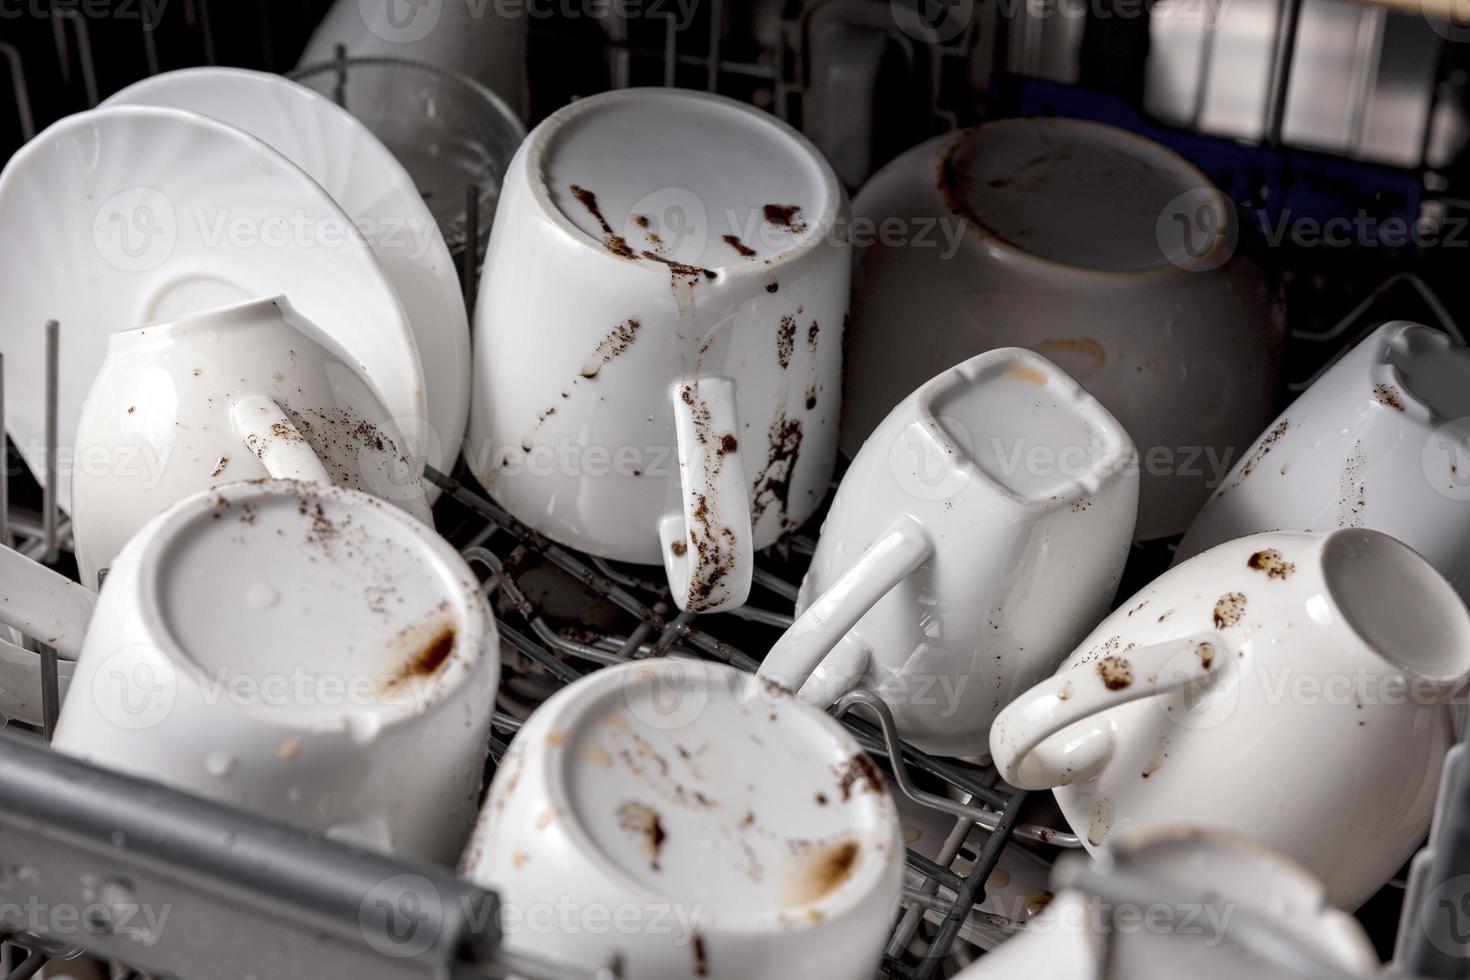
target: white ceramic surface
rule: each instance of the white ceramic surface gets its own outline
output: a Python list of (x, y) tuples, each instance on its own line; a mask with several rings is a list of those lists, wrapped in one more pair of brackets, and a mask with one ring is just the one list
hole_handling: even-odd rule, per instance
[(1365, 528), (1324, 533), (1268, 532), (1228, 542), (1175, 567), (1124, 603), (1083, 642), (1056, 674), (1016, 699), (997, 719), (990, 737), (996, 764), (1004, 779), (1021, 788), (1052, 788), (1070, 825), (1093, 851), (1132, 828), (1184, 823), (1243, 833), (1289, 856), (1323, 880), (1332, 903), (1353, 910), (1401, 868), (1428, 830), (1444, 753), (1452, 742), (1448, 696), (1470, 673), (1470, 615), (1456, 593), (1422, 557), (1391, 537)]
[(73, 477), (73, 531), (81, 581), (89, 588), (139, 528), (171, 505), (199, 491), (234, 482), (271, 477), (321, 481), (367, 492), (394, 503), (432, 528), (432, 518), (416, 464), (399, 448), (405, 441), (388, 412), (339, 344), (292, 308), (285, 298), (278, 296), (109, 335), (106, 358), (83, 405), (76, 435), (77, 456)]
[[(505, 909), (506, 947), (593, 969), (618, 960), (626, 976), (658, 980), (698, 976), (729, 980), (811, 976), (850, 978), (873, 976), (892, 924), (905, 861), (896, 810), (877, 770), (841, 725), (750, 675), (719, 664), (661, 659), (599, 670), (548, 699), (519, 732), (495, 777), (479, 825), (461, 864), (461, 874), (497, 892)], [(564, 925), (557, 909), (603, 910), (615, 927), (596, 931)]]
[[(1276, 942), (1287, 943), (1312, 960), (1355, 976), (1377, 975), (1380, 965), (1363, 927), (1351, 916), (1328, 905), (1321, 883), (1293, 862), (1242, 837), (1190, 828), (1169, 827), (1133, 835), (1110, 849), (1116, 872), (1142, 877), (1158, 890), (1171, 890), (1191, 900), (1181, 904), (1125, 905), (1104, 902), (1075, 890), (1063, 890), (1028, 928), (958, 975), (963, 980), (1169, 980), (1187, 976), (1204, 980), (1236, 980), (1241, 977), (1297, 980), (1301, 975), (1282, 971), (1275, 961), (1258, 956), (1230, 927), (1237, 913), (1263, 919)], [(1112, 913), (1118, 913), (1118, 928), (1107, 932)]]
[(1425, 556), (1465, 597), (1470, 598), (1470, 349), (1431, 329), (1402, 321), (1382, 325), (1336, 362), (1273, 423), (1264, 429), (1203, 509), (1179, 545), (1176, 563), (1226, 540), (1261, 531), (1277, 529), (1325, 531), (1343, 527), (1367, 527), (1390, 534)]
[(189, 497), (146, 525), (112, 565), (60, 716), (54, 745), (64, 752), (390, 853), (445, 863), (457, 858), (474, 820), (499, 669), (497, 630), (478, 582), (454, 548), (419, 521), (372, 496), (324, 484), (271, 481), (230, 485)]
[[(1119, 130), (1077, 119), (1014, 119), (937, 137), (905, 153), (878, 172), (854, 199), (853, 230), (867, 246), (857, 250), (841, 446), (850, 457), (893, 407), (925, 379), (982, 351), (1004, 346), (1027, 347), (1051, 359), (1101, 401), (1130, 433), (1141, 455), (1141, 497), (1137, 537), (1146, 540), (1182, 532), (1230, 464), (1274, 413), (1282, 329), (1264, 273), (1242, 255), (1226, 261), (1235, 238), (1234, 213), (1202, 173), (1164, 147)], [(1189, 250), (1173, 219), (1191, 221)]]
[[(0, 547), (0, 620), (13, 640), (28, 637), (57, 650), (60, 691), (64, 696), (97, 598), (94, 593), (8, 547)], [(40, 654), (25, 649), (11, 640), (0, 640), (0, 719), (9, 718), (39, 727), (43, 722)]]
[[(264, 141), (323, 187), (363, 233), (405, 310), (422, 360), (428, 403), (428, 444), (423, 453), (433, 467), (447, 474), (453, 469), (465, 431), (469, 407), (469, 329), (462, 291), (455, 265), (438, 226), (405, 168), (356, 117), (314, 91), (273, 74), (233, 68), (191, 68), (157, 75), (131, 85), (107, 99), (103, 105), (155, 105), (193, 111), (232, 125)], [(437, 495), (437, 487), (430, 487), (431, 502)]]
[[(157, 107), (119, 106), (76, 114), (54, 124), (15, 154), (0, 175), (0, 227), (33, 229), (8, 238), (0, 254), (0, 293), (6, 297), (0, 325), (10, 380), (7, 426), (34, 474), (44, 474), (44, 324), (52, 318), (61, 321), (58, 433), (65, 444), (76, 430), (81, 404), (105, 356), (107, 336), (112, 332), (262, 297), (288, 295), (293, 305), (349, 351), (368, 376), (412, 446), (423, 446), (426, 414), (422, 370), (409, 325), (391, 285), (353, 222), (310, 177), (266, 145), (238, 129), (193, 113)], [(64, 452), (58, 474), (58, 500), (71, 509), (71, 452)]]
[(1054, 364), (1028, 351), (1012, 348), (983, 353), (935, 377), (900, 403), (864, 445), (839, 487), (799, 595), (797, 621), (769, 652), (759, 672), (823, 706), (860, 683), (875, 689), (890, 706), (902, 735), (924, 751), (953, 757), (986, 753), (991, 722), (1005, 703), (1047, 675), (1108, 609), (1128, 554), (1137, 509), (1138, 485), (1129, 436), (1106, 410)]
[(680, 608), (705, 611), (741, 604), (748, 593), (753, 553), (803, 523), (822, 501), (835, 463), (843, 322), (848, 302), (849, 248), (832, 237), (847, 202), (830, 169), (803, 137), (766, 113), (722, 97), (673, 89), (628, 89), (584, 98), (552, 115), (526, 140), (509, 169), (476, 306), (474, 391), (467, 455), (470, 468), (489, 494), (516, 517), (553, 539), (614, 560), (664, 564)]

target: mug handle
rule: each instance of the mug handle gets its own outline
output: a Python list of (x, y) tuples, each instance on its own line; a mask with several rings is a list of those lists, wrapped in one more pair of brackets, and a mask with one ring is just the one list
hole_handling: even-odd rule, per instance
[[(758, 674), (800, 694), (810, 678), (825, 661), (830, 676), (820, 692), (808, 692), (800, 699), (824, 707), (834, 702), (855, 684), (868, 667), (868, 651), (848, 634), (881, 598), (930, 558), (934, 549), (923, 525), (906, 514), (889, 526), (864, 552), (851, 567), (804, 611), (773, 647), (758, 670)], [(842, 644), (837, 656), (828, 657)]]
[(735, 383), (731, 378), (712, 376), (677, 382), (672, 391), (679, 470), (680, 511), (662, 517), (658, 528), (666, 573), (676, 605), (683, 611), (707, 613), (741, 606), (749, 595), (754, 567), (753, 527), (750, 511), (750, 490), (739, 450)]
[[(1062, 671), (1026, 691), (998, 715), (990, 731), (990, 748), (995, 766), (1004, 780), (1017, 789), (1040, 790), (1067, 785), (1094, 775), (1106, 763), (1111, 751), (1111, 729), (1098, 715), (1110, 709), (1139, 700), (1213, 683), (1226, 657), (1235, 655), (1228, 641), (1218, 632), (1206, 632), (1120, 653), (1086, 666)], [(1047, 745), (1049, 739), (1070, 726), (1091, 719), (1093, 723), (1088, 730)]]
[(55, 649), (64, 658), (75, 660), (79, 656), (85, 632), (95, 607), (97, 597), (95, 593), (9, 547), (0, 547), (0, 579), (5, 582), (4, 601), (0, 601), (0, 621), (25, 635)]
[(242, 398), (232, 406), (230, 418), (235, 432), (259, 459), (273, 479), (289, 479), (307, 482), (334, 483), (310, 445), (300, 433), (276, 401), (268, 397), (256, 395)]

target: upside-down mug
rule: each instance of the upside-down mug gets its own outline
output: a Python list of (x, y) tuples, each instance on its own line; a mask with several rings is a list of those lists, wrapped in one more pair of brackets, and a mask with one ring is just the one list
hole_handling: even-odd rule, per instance
[(797, 620), (767, 655), (759, 673), (825, 706), (859, 683), (874, 688), (890, 706), (901, 734), (925, 751), (946, 756), (985, 755), (991, 721), (1011, 698), (1047, 675), (1108, 609), (1130, 550), (1139, 486), (1130, 436), (1101, 405), (1055, 365), (1028, 351), (1011, 347), (973, 357), (926, 383), (892, 411), (861, 449), (839, 487), (799, 594)]
[(467, 464), (488, 493), (518, 519), (555, 540), (607, 558), (665, 566), (676, 604), (685, 610), (708, 611), (742, 604), (749, 590), (755, 552), (805, 522), (823, 499), (835, 464), (843, 325), (848, 299), (850, 248), (834, 234), (848, 203), (830, 168), (804, 137), (768, 114), (723, 97), (674, 89), (628, 89), (584, 98), (552, 115), (529, 136), (510, 165), (489, 249), (475, 319), (475, 365)]
[[(492, 783), (490, 794), (460, 866), (462, 876), (496, 891), (507, 914), (506, 948), (589, 970), (617, 960), (629, 978), (671, 980), (696, 976), (728, 980), (778, 980), (789, 977), (868, 977), (878, 969), (900, 895), (905, 857), (897, 813), (881, 774), (843, 725), (746, 672), (717, 663), (661, 658), (602, 669), (559, 691), (535, 712), (517, 734)], [(556, 926), (566, 905), (609, 912), (614, 929), (596, 930)]]
[(1095, 629), (1054, 675), (1023, 694), (998, 716), (989, 739), (998, 771), (1017, 788), (1052, 789), (1067, 820), (1094, 853), (1115, 835), (1135, 828), (1184, 823), (1242, 833), (1292, 858), (1322, 879), (1334, 904), (1353, 910), (1390, 879), (1423, 839), (1433, 810), (1442, 761), (1453, 739), (1449, 700), (1470, 673), (1470, 616), (1456, 592), (1423, 557), (1392, 537), (1364, 528), (1326, 533), (1272, 532), (1226, 542), (1177, 566), (1125, 602)]
[(452, 864), (474, 822), (499, 671), (498, 633), (478, 581), (455, 549), (420, 521), (370, 495), (320, 482), (266, 481), (232, 484), (188, 497), (144, 525), (113, 563), (100, 595), (55, 732), (55, 747), (103, 766), (144, 777), (392, 854)]
[(1339, 359), (1258, 437), (1206, 504), (1176, 549), (1176, 563), (1232, 538), (1273, 529), (1325, 531), (1341, 527), (1368, 527), (1392, 535), (1423, 555), (1466, 597), (1470, 597), (1470, 349), (1438, 331), (1403, 321), (1383, 325)]
[(432, 520), (421, 479), (403, 451), (403, 436), (357, 362), (331, 338), (292, 308), (285, 296), (258, 300), (109, 335), (106, 358), (82, 407), (77, 431), (72, 504), (77, 559), (83, 583), (90, 587), (136, 531), (157, 514), (195, 492), (237, 481), (272, 478), (310, 480), (363, 490), (391, 501), (432, 527)]

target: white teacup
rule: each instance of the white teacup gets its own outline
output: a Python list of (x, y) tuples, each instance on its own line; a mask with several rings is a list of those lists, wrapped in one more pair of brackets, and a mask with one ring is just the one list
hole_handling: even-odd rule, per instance
[(1182, 533), (1231, 462), (1274, 413), (1283, 326), (1269, 281), (1256, 263), (1234, 252), (1238, 227), (1234, 207), (1204, 174), (1169, 149), (1125, 131), (1077, 119), (1006, 119), (935, 138), (901, 155), (873, 176), (854, 199), (854, 237), (864, 236), (855, 257), (852, 323), (841, 446), (851, 456), (895, 404), (924, 379), (979, 352), (1003, 346), (1025, 346), (1051, 359), (1093, 394), (1127, 428), (1140, 453), (1142, 474), (1137, 535), (1142, 541)]
[(1385, 323), (1336, 362), (1273, 423), (1265, 429), (1206, 504), (1179, 545), (1176, 563), (1226, 540), (1261, 531), (1277, 529), (1325, 531), (1341, 527), (1366, 527), (1389, 533), (1426, 557), (1466, 598), (1470, 598), (1470, 349), (1437, 331), (1406, 322)]
[(1092, 851), (1131, 828), (1185, 823), (1243, 833), (1293, 858), (1322, 879), (1334, 904), (1355, 909), (1394, 874), (1422, 840), (1430, 822), (1442, 760), (1452, 740), (1449, 696), (1470, 673), (1470, 615), (1454, 590), (1425, 559), (1385, 533), (1347, 528), (1330, 534), (1268, 532), (1224, 543), (1172, 569), (1120, 606), (1083, 642), (1055, 675), (1017, 698), (995, 721), (990, 742), (997, 768), (1008, 782), (1025, 789), (1052, 788), (1067, 820)]
[(1132, 539), (1139, 482), (1129, 435), (1103, 407), (1053, 364), (1029, 351), (1011, 348), (979, 355), (929, 381), (894, 409), (864, 445), (840, 485), (798, 599), (798, 619), (767, 656), (759, 673), (825, 705), (861, 682), (874, 688), (890, 706), (901, 733), (922, 750), (946, 756), (984, 755), (992, 719), (1010, 699), (1050, 673), (1073, 646), (1105, 613), (1117, 587)]
[(146, 524), (117, 558), (105, 582), (55, 733), (56, 748), (107, 767), (149, 778), (391, 853), (443, 862), (455, 860), (474, 821), (499, 670), (498, 633), (476, 578), (454, 549), (421, 522), (367, 494), (319, 483), (271, 482), (233, 484), (189, 497)]
[[(701, 976), (726, 980), (872, 976), (880, 963), (901, 888), (905, 858), (896, 809), (879, 772), (842, 725), (745, 672), (698, 661), (659, 659), (603, 669), (560, 691), (539, 709), (517, 735), (496, 775), (479, 824), (461, 864), (461, 875), (498, 892), (508, 950), (550, 957), (576, 967), (595, 968), (617, 960), (626, 976), (654, 980)], [(614, 926), (599, 930), (578, 927), (594, 911)]]
[[(1108, 871), (1146, 884), (1158, 900), (1145, 904), (1097, 898), (1075, 889), (1062, 889), (1043, 912), (1019, 934), (958, 975), (965, 980), (1011, 980), (1022, 977), (1044, 980), (1176, 980), (1185, 976), (1208, 980), (1235, 980), (1242, 977), (1275, 980), (1299, 980), (1303, 975), (1264, 955), (1245, 938), (1237, 917), (1251, 916), (1268, 934), (1261, 939), (1290, 948), (1303, 960), (1364, 978), (1379, 973), (1379, 961), (1362, 926), (1351, 916), (1326, 904), (1322, 884), (1289, 859), (1234, 835), (1182, 826), (1132, 834), (1109, 848)], [(1161, 900), (1166, 891), (1181, 899), (1178, 903)]]
[(336, 342), (290, 307), (285, 297), (259, 300), (109, 335), (107, 356), (83, 405), (78, 425), (72, 495), (76, 554), (83, 584), (95, 588), (98, 576), (139, 528), (167, 507), (199, 491), (237, 481), (276, 478), (314, 480), (366, 491), (391, 501), (430, 525), (432, 520), (417, 469), (400, 450), (403, 436), (361, 368)]
[(554, 540), (612, 559), (664, 565), (679, 608), (704, 612), (741, 604), (748, 594), (754, 553), (803, 523), (822, 501), (835, 463), (843, 324), (848, 302), (850, 250), (833, 232), (848, 203), (830, 168), (802, 136), (768, 114), (722, 97), (673, 89), (630, 89), (584, 98), (552, 115), (531, 134), (509, 166), (476, 310), (474, 388), (467, 454), (470, 468), (489, 494), (517, 518)]

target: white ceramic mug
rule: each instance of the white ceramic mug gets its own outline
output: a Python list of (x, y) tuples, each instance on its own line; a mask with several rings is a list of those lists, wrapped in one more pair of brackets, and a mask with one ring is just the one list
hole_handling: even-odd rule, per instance
[(754, 553), (800, 525), (822, 502), (835, 463), (843, 325), (848, 299), (850, 249), (833, 234), (848, 203), (831, 170), (804, 138), (771, 115), (723, 97), (673, 89), (628, 89), (584, 98), (552, 115), (527, 138), (510, 167), (489, 249), (475, 319), (475, 368), (467, 462), (491, 496), (521, 521), (555, 540), (610, 559), (664, 565), (679, 608), (704, 612), (740, 605), (749, 591)]
[[(803, 976), (866, 977), (876, 972), (898, 903), (905, 860), (897, 813), (878, 770), (842, 725), (749, 674), (715, 663), (661, 659), (602, 669), (555, 694), (520, 729), (498, 771), (460, 873), (500, 895), (507, 950), (544, 955), (576, 967), (596, 968), (616, 959), (626, 976), (658, 980), (696, 976), (733, 980)], [(612, 929), (579, 928), (580, 916), (597, 911)]]
[(371, 384), (342, 347), (294, 310), (284, 297), (259, 300), (109, 335), (107, 357), (83, 405), (78, 426), (73, 479), (73, 516), (77, 558), (83, 583), (95, 588), (97, 577), (138, 529), (168, 506), (198, 491), (236, 481), (275, 478), (314, 480), (366, 491), (395, 503), (427, 524), (433, 522), (417, 470), (400, 449), (403, 437)]
[(1028, 347), (1054, 361), (1095, 396), (1127, 428), (1140, 452), (1141, 484), (1137, 536), (1142, 541), (1182, 533), (1234, 457), (1275, 412), (1283, 324), (1273, 291), (1259, 265), (1234, 252), (1238, 225), (1233, 206), (1201, 172), (1167, 148), (1122, 130), (1076, 119), (1006, 119), (934, 138), (895, 159), (873, 176), (854, 199), (854, 240), (866, 246), (857, 250), (841, 447), (851, 456), (893, 407), (923, 380), (984, 350), (1005, 346)]
[(990, 736), (996, 766), (1008, 783), (1027, 789), (1053, 788), (1064, 815), (1089, 849), (1097, 852), (1112, 835), (1136, 828), (1186, 822), (1245, 834), (1295, 859), (1323, 880), (1333, 903), (1352, 910), (1380, 888), (1408, 859), (1428, 828), (1442, 761), (1452, 739), (1449, 697), (1470, 673), (1470, 614), (1451, 586), (1418, 554), (1386, 534), (1362, 528), (1323, 534), (1274, 531), (1226, 542), (1170, 570), (1104, 619), (1054, 676), (1017, 698), (997, 719)]
[(1117, 587), (1132, 539), (1139, 490), (1130, 437), (1102, 406), (1056, 366), (1029, 351), (1011, 348), (979, 355), (929, 381), (894, 409), (864, 445), (839, 487), (799, 596), (797, 620), (766, 657), (759, 673), (825, 705), (861, 682), (874, 687), (889, 705), (902, 735), (926, 752), (951, 756), (985, 754), (991, 720), (1010, 699), (1050, 673), (1078, 640), (1104, 615)]
[(1431, 329), (1402, 321), (1382, 325), (1324, 372), (1250, 447), (1207, 503), (1178, 546), (1176, 563), (1226, 540), (1261, 531), (1277, 529), (1324, 531), (1342, 527), (1367, 527), (1390, 534), (1425, 556), (1466, 598), (1470, 598), (1470, 349)]
[(1243, 837), (1181, 825), (1132, 834), (1109, 848), (1108, 869), (1185, 899), (1177, 903), (1159, 900), (1148, 904), (1102, 899), (1075, 889), (1062, 889), (1046, 909), (1021, 932), (957, 976), (966, 980), (1012, 980), (1017, 977), (1059, 980), (1173, 980), (1186, 976), (1207, 980), (1235, 980), (1240, 977), (1285, 980), (1302, 976), (1261, 955), (1231, 927), (1236, 915), (1251, 915), (1271, 932), (1266, 941), (1292, 946), (1300, 957), (1364, 978), (1379, 973), (1379, 961), (1362, 926), (1351, 916), (1326, 904), (1322, 883), (1292, 861)]
[(106, 580), (55, 732), (55, 747), (100, 765), (145, 777), (390, 853), (443, 862), (455, 860), (475, 819), (499, 670), (497, 630), (478, 582), (454, 548), (419, 521), (369, 495), (323, 483), (269, 482), (232, 484), (187, 498), (146, 524), (119, 555)]

